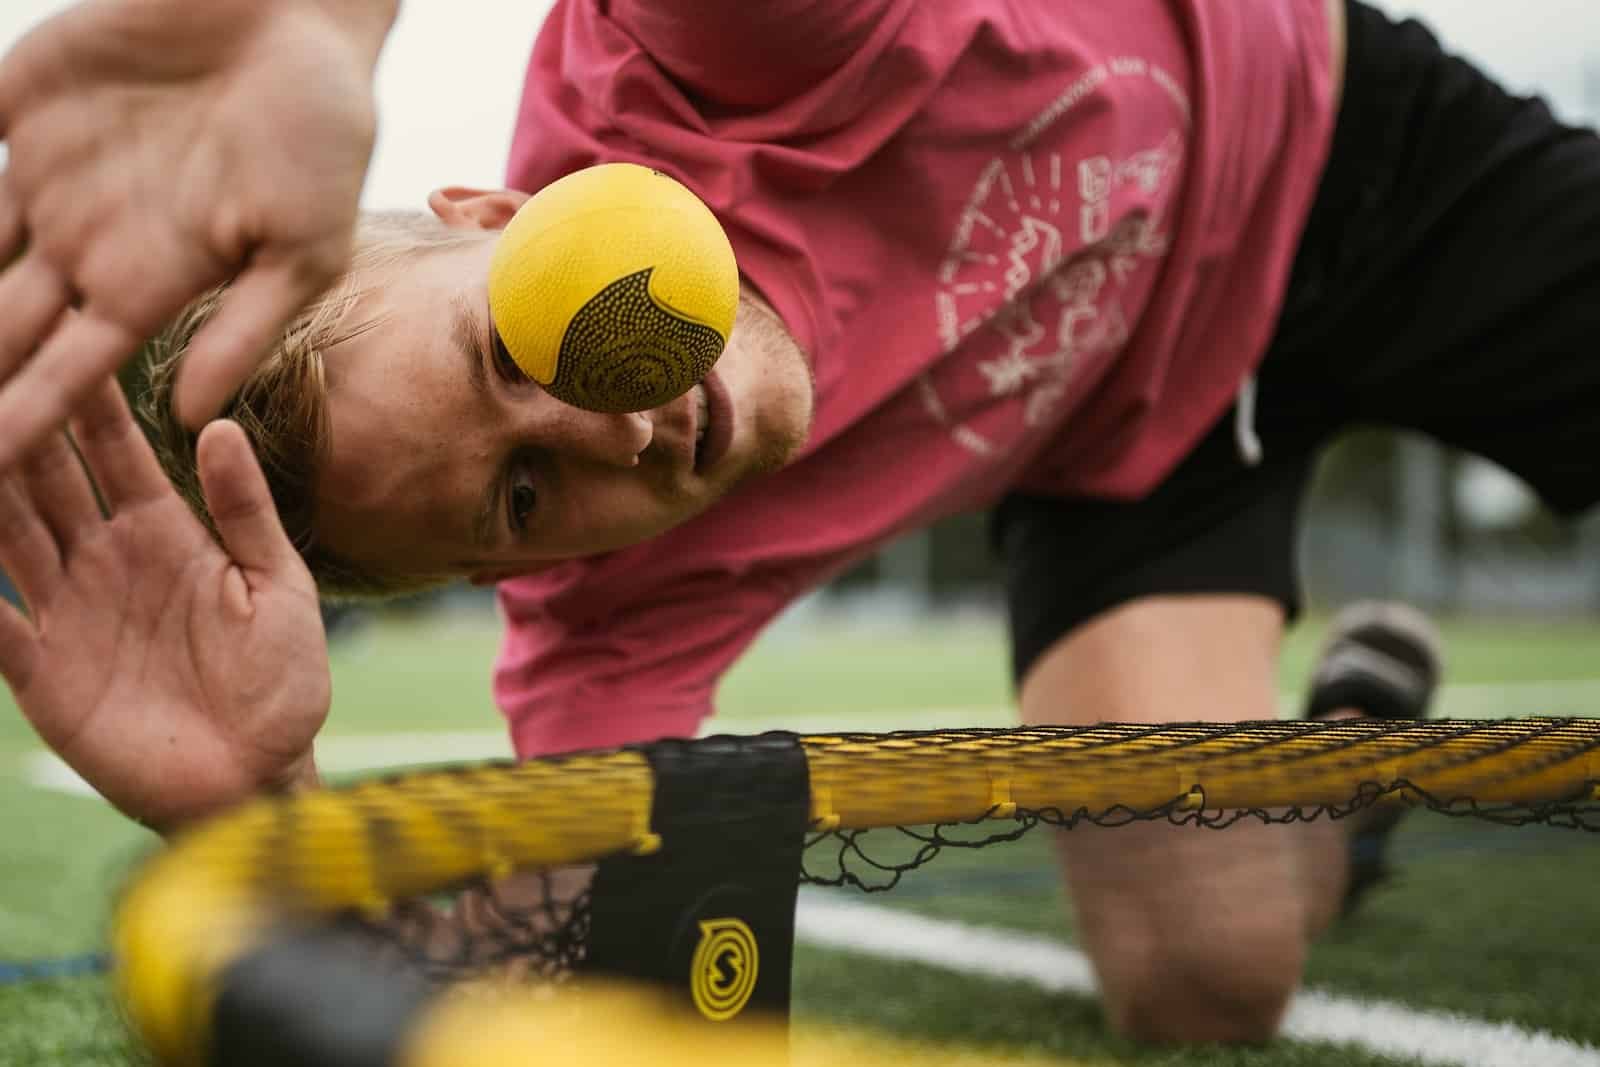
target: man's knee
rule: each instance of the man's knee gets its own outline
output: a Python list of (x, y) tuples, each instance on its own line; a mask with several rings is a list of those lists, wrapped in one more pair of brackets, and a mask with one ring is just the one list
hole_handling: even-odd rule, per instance
[(1286, 923), (1281, 927), (1220, 921), (1200, 938), (1189, 935), (1145, 942), (1144, 949), (1128, 956), (1098, 960), (1106, 1013), (1112, 1027), (1130, 1038), (1156, 1043), (1263, 1042), (1274, 1036), (1301, 978), (1306, 950), (1302, 930)]

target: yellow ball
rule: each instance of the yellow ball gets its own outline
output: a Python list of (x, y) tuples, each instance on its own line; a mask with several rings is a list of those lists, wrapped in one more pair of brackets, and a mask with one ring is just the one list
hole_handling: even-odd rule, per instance
[(738, 270), (729, 240), (710, 210), (682, 184), (659, 172), (633, 164), (604, 164), (575, 172), (543, 188), (517, 212), (498, 241), (490, 267), (488, 289), (491, 316), (510, 355), (523, 371), (562, 401), (593, 411), (630, 412), (657, 407), (686, 392), (703, 377), (723, 351), (734, 321), (739, 291)]

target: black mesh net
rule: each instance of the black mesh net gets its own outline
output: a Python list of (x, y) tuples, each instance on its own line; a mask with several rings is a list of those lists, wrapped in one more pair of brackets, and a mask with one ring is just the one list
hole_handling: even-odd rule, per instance
[(1068, 831), (1083, 824), (1112, 829), (1136, 823), (1161, 823), (1198, 829), (1225, 830), (1244, 822), (1283, 826), (1320, 820), (1358, 819), (1382, 806), (1397, 804), (1446, 816), (1479, 820), (1503, 826), (1537, 825), (1600, 832), (1600, 805), (1587, 794), (1574, 799), (1528, 804), (1481, 804), (1469, 797), (1442, 799), (1403, 781), (1387, 784), (1365, 783), (1347, 803), (1275, 808), (1213, 808), (1206, 805), (1204, 788), (1199, 786), (1152, 808), (1140, 809), (1117, 806), (1104, 810), (1018, 809), (1003, 818), (990, 817), (969, 822), (868, 829), (837, 829), (808, 836), (802, 880), (807, 885), (854, 888), (871, 894), (895, 889), (906, 875), (935, 860), (945, 849), (972, 850), (1017, 841), (1040, 825)]
[(556, 985), (570, 980), (585, 960), (590, 927), (592, 865), (547, 871), (527, 871), (497, 879), (477, 878), (451, 893), (397, 901), (382, 918), (349, 912), (334, 921), (365, 934), (377, 961), (408, 967), (433, 984), (501, 980)]
[[(1103, 810), (1017, 809), (968, 821), (911, 826), (835, 829), (807, 834), (801, 884), (879, 893), (897, 888), (905, 877), (934, 861), (944, 850), (974, 850), (1017, 841), (1040, 826), (1069, 831), (1080, 826), (1115, 828), (1138, 823), (1162, 823), (1178, 827), (1222, 831), (1242, 823), (1289, 825), (1324, 820), (1356, 820), (1383, 807), (1396, 806), (1511, 827), (1534, 825), (1600, 832), (1600, 803), (1587, 788), (1575, 797), (1528, 804), (1481, 803), (1470, 797), (1442, 797), (1403, 781), (1362, 783), (1347, 802), (1308, 806), (1225, 808), (1208, 806), (1204, 787), (1199, 785), (1147, 809), (1116, 805)], [(440, 983), (496, 977), (555, 984), (569, 980), (584, 961), (590, 918), (588, 892), (593, 866), (525, 872), (499, 880), (479, 879), (454, 894), (423, 900), (401, 901), (384, 920), (347, 919), (362, 924), (390, 954)]]

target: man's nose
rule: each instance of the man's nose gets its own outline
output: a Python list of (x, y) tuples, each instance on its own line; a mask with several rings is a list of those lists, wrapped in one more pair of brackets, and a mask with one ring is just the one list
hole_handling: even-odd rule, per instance
[(537, 405), (541, 410), (528, 420), (527, 432), (530, 442), (546, 448), (552, 448), (589, 461), (623, 468), (636, 466), (639, 456), (652, 442), (654, 427), (648, 413), (602, 413), (583, 410), (546, 395), (544, 404)]

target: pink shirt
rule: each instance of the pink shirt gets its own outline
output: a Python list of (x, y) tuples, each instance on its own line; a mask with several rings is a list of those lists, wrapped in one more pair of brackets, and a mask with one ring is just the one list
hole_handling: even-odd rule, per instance
[(1269, 343), (1301, 230), (1317, 187), (1335, 117), (1325, 0), (1128, 0), (1051, 4), (977, 0), (559, 0), (536, 42), (509, 166), (509, 184), (531, 190), (595, 161), (632, 160), (666, 169), (703, 196), (727, 228), (746, 280), (769, 300), (813, 359), (819, 395), (812, 439), (792, 466), (744, 487), (692, 522), (638, 547), (500, 585), (506, 632), (494, 689), (523, 756), (691, 733), (709, 712), (719, 677), (777, 611), (900, 532), (958, 511), (988, 506), (1009, 489), (1134, 499), (1154, 487), (1228, 406)]

